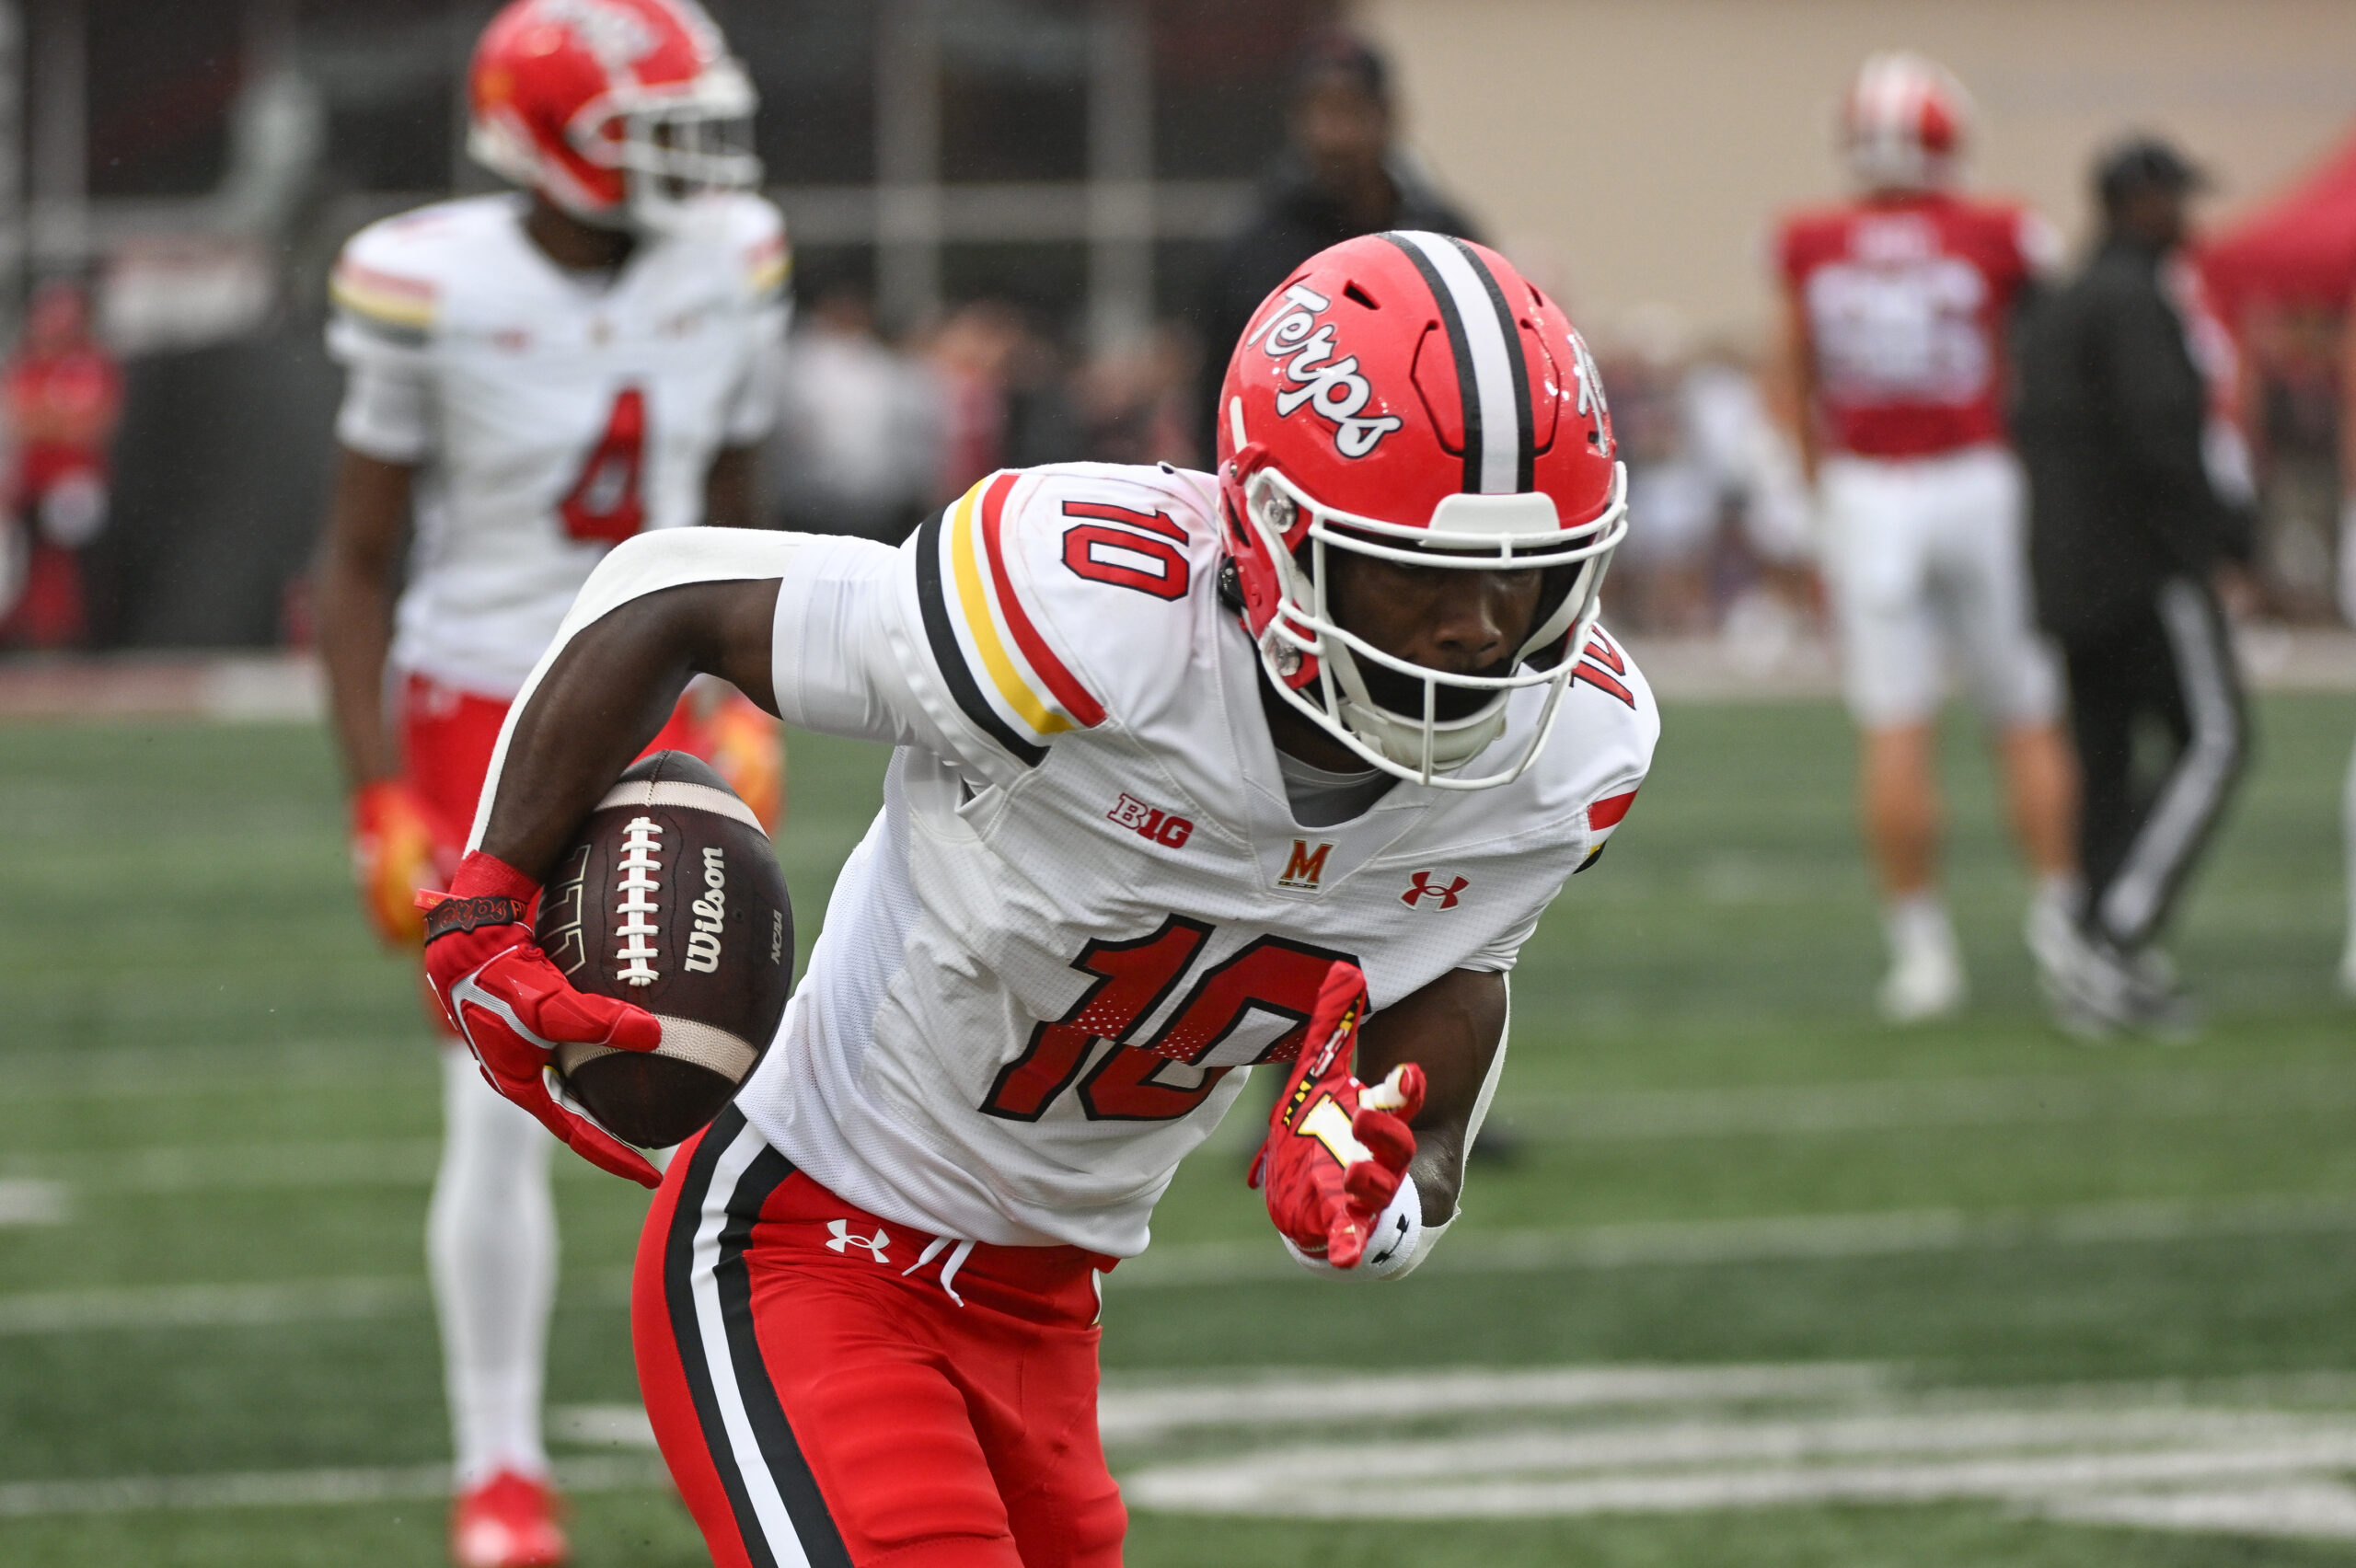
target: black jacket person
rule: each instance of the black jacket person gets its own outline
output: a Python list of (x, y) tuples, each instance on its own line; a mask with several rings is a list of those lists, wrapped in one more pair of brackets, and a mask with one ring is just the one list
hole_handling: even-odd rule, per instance
[[(2085, 791), (2080, 832), (2087, 934), (2131, 958), (2150, 942), (2219, 815), (2243, 764), (2246, 740), (2242, 695), (2212, 582), (2222, 565), (2248, 558), (2251, 536), (2246, 478), (2230, 430), (2217, 417), (2202, 332), (2212, 332), (2180, 251), (2192, 167), (2164, 144), (2139, 140), (2114, 150), (2097, 170), (2107, 233), (2082, 271), (2027, 313), (2019, 342), (2014, 434), (2031, 481), (2031, 560), (2040, 622), (2062, 645)], [(2168, 762), (2156, 777), (2138, 776), (2133, 735), (2152, 721), (2168, 737)]]

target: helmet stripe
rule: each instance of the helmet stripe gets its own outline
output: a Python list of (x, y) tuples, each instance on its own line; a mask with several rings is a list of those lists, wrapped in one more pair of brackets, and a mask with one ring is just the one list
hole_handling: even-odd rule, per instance
[(1519, 351), (1518, 329), (1492, 271), (1470, 246), (1447, 236), (1418, 231), (1400, 231), (1384, 236), (1414, 261), (1432, 291), (1449, 332), (1462, 403), (1465, 446), (1465, 491), (1482, 493), (1513, 493), (1531, 489), (1531, 413), (1526, 365)]

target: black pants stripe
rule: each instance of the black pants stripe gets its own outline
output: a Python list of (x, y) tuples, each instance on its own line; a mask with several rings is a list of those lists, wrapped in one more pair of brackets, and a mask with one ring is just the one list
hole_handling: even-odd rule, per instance
[[(2087, 927), (2130, 951), (2147, 943), (2167, 917), (2226, 804), (2247, 758), (2248, 732), (2244, 695), (2218, 605), (2209, 589), (2189, 578), (2165, 582), (2147, 608), (2108, 635), (2064, 643), (2073, 727), (2082, 776), (2080, 848)], [(2147, 765), (2154, 748), (2164, 754), (2158, 767)]]
[(745, 1250), (763, 1205), (793, 1170), (785, 1158), (765, 1143), (733, 1105), (722, 1113), (698, 1143), (664, 1244), (664, 1286), (679, 1355), (708, 1449), (722, 1482), (749, 1560), (758, 1568), (849, 1568), (849, 1557), (780, 1402), (756, 1336)]

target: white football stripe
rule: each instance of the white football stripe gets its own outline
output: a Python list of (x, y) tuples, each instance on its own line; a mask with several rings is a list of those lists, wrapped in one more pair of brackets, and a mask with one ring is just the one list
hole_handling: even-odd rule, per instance
[(1496, 304), (1472, 264), (1453, 242), (1439, 235), (1407, 230), (1400, 236), (1426, 257), (1446, 287), (1463, 329), (1472, 363), (1472, 382), (1481, 431), (1480, 490), (1488, 493), (1512, 493), (1518, 490), (1519, 457), (1519, 421), (1509, 354), (1519, 351), (1519, 344), (1508, 340)]
[(729, 817), (767, 836), (759, 820), (749, 806), (732, 792), (696, 782), (677, 780), (653, 782), (629, 780), (617, 784), (598, 801), (597, 811), (615, 807), (671, 808), (696, 810)]

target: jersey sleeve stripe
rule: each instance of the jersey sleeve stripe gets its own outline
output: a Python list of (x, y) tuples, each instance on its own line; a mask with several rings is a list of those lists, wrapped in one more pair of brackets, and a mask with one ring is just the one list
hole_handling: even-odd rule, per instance
[(781, 234), (764, 242), (752, 252), (748, 260), (747, 286), (755, 296), (766, 295), (781, 288), (791, 272), (791, 253), (785, 237)]
[(330, 296), (337, 305), (358, 315), (398, 329), (419, 330), (432, 326), (435, 313), (435, 291), (430, 284), (388, 274), (346, 260), (338, 266), (330, 277)]
[(920, 526), (915, 558), (919, 609), (932, 661), (956, 706), (976, 727), (1026, 767), (1034, 767), (1046, 756), (1045, 749), (1019, 736), (986, 698), (968, 664), (947, 605), (941, 569), (942, 535), (946, 513), (936, 513)]
[(1624, 818), (1636, 797), (1637, 791), (1632, 789), (1623, 793), (1597, 801), (1588, 809), (1588, 823), (1591, 830), (1606, 830), (1615, 827)]
[[(960, 602), (969, 632), (993, 685), (1009, 708), (1040, 735), (1048, 736), (1072, 729), (1070, 721), (1046, 706), (1025, 679), (1005, 645), (980, 575), (975, 545), (979, 497), (991, 481), (986, 480), (971, 489), (959, 502), (952, 525), (951, 545)], [(1011, 483), (1012, 476), (999, 476)]]
[[(1045, 682), (1064, 711), (1082, 728), (1092, 728), (1104, 721), (1104, 709), (1053, 652), (1030, 619), (1010, 581), (1001, 548), (1001, 520), (1004, 504), (1016, 481), (1015, 474), (1001, 474), (992, 480), (983, 501), (981, 512), (983, 540), (1000, 608), (1022, 656)], [(1066, 503), (1066, 513), (1073, 512), (1075, 503)]]

